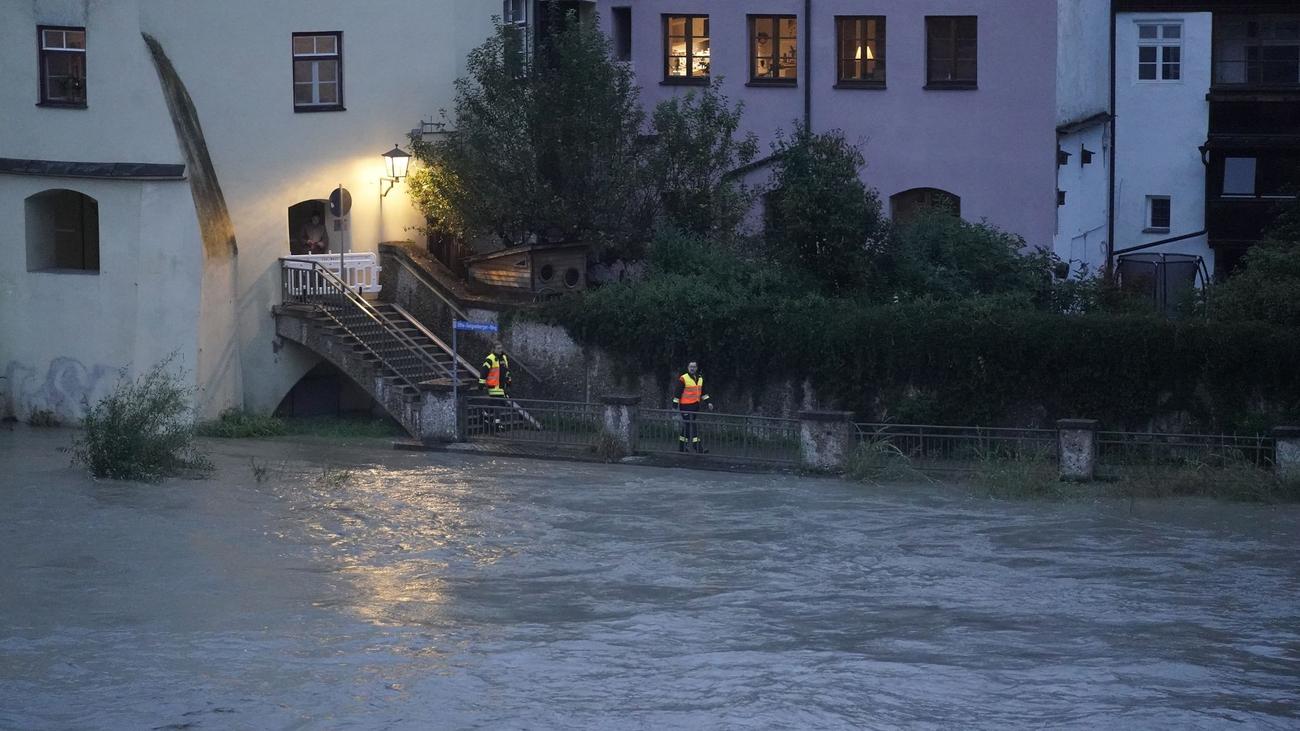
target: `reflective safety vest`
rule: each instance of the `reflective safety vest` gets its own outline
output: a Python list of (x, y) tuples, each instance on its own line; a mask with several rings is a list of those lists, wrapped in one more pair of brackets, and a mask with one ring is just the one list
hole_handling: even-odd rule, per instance
[(699, 404), (703, 396), (703, 386), (704, 380), (703, 376), (693, 377), (688, 373), (683, 373), (679, 379), (683, 386), (682, 392), (680, 398), (680, 404), (686, 405)]
[(502, 384), (502, 369), (509, 369), (508, 359), (503, 353), (499, 360), (495, 353), (489, 353), (482, 367), (485, 372), (485, 378), (480, 378), (479, 383), (486, 386), (490, 396), (505, 396), (505, 391)]

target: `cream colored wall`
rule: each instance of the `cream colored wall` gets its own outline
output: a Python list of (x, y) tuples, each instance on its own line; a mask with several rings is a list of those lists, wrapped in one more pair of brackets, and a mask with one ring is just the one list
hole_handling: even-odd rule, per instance
[[(67, 278), (88, 276), (27, 274), (22, 227), (0, 227), (0, 367), (17, 362), (26, 383), (47, 381), (56, 359), (69, 358), (89, 369), (143, 365), (142, 358), (176, 350), (183, 352), (200, 390), (198, 403), (205, 416), (231, 405), (271, 410), (316, 358), (275, 338), (270, 308), (279, 301), (278, 257), (288, 253), (287, 209), (301, 200), (324, 197), (340, 183), (353, 193), (350, 250), (374, 250), (379, 241), (411, 237), (420, 220), (400, 183), (380, 199), (381, 154), (397, 143), (405, 147), (408, 130), (453, 104), (453, 80), (463, 72), (465, 55), (491, 32), (491, 16), (501, 11), (498, 0), (303, 0), (206, 2), (202, 0), (39, 0), (0, 5), (0, 157), (83, 161), (183, 163), (157, 77), (140, 35), (145, 31), (160, 41), (192, 98), (234, 226), (239, 252), (233, 263), (204, 262), (187, 182), (70, 181), (0, 175), (0, 211), (21, 215), (23, 198), (50, 187), (93, 188), (100, 207), (104, 272), (88, 287), (74, 287)], [(35, 29), (38, 24), (86, 26), (88, 106), (85, 110), (37, 108)], [(292, 105), (291, 33), (307, 31), (343, 31), (344, 112), (294, 113)], [(43, 322), (41, 344), (32, 342), (34, 324)], [(78, 317), (92, 311), (102, 324)]]

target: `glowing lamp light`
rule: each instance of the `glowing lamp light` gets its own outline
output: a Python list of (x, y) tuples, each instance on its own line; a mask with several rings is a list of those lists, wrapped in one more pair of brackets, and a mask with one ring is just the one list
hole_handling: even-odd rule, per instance
[(388, 187), (381, 191), (381, 198), (386, 196), (393, 186), (407, 176), (409, 162), (411, 155), (395, 144), (393, 149), (383, 154), (387, 175), (381, 179), (381, 183), (388, 183)]

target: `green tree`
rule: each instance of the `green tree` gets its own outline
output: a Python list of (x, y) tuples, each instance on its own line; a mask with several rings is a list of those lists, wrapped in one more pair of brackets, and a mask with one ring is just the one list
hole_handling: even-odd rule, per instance
[(508, 245), (537, 240), (583, 240), (618, 244), (640, 235), (645, 228), (647, 207), (641, 173), (643, 152), (638, 137), (644, 118), (630, 68), (613, 59), (609, 42), (593, 22), (555, 16), (533, 55), (524, 34), (498, 23), (494, 34), (467, 56), (467, 75), (457, 80), (455, 109), (441, 123), (450, 133), (433, 142), (412, 138), (413, 152), (420, 164), (412, 175), (412, 194), (417, 206), (441, 229), (456, 235), (493, 235)]
[(1208, 300), (1209, 315), (1214, 319), (1239, 321), (1254, 320), (1300, 327), (1300, 197), (1284, 209), (1266, 230), (1263, 240), (1246, 254), (1239, 270), (1223, 283), (1212, 288)]
[(753, 193), (739, 182), (733, 172), (753, 161), (759, 148), (754, 133), (739, 134), (744, 104), (732, 105), (721, 90), (722, 79), (717, 79), (710, 86), (662, 101), (656, 105), (651, 117), (651, 131), (655, 141), (649, 152), (647, 162), (649, 182), (653, 189), (662, 223), (688, 233), (724, 240), (731, 239), (753, 202)]
[(1039, 249), (1024, 255), (1026, 241), (1019, 236), (999, 229), (985, 222), (973, 223), (964, 220), (945, 208), (928, 208), (918, 212), (913, 218), (894, 228), (892, 249), (896, 292), (903, 296), (954, 299), (983, 295), (1021, 295), (1027, 302), (1047, 295), (1052, 285), (1052, 273), (1057, 261), (1050, 253)]
[(828, 290), (842, 292), (866, 285), (879, 283), (879, 264), (884, 254), (884, 227), (880, 203), (876, 192), (864, 184), (858, 173), (865, 163), (862, 153), (837, 131), (816, 134), (797, 123), (792, 134), (779, 136), (774, 146), (774, 187), (767, 195), (767, 236), (770, 254), (779, 262), (794, 266), (816, 277)]

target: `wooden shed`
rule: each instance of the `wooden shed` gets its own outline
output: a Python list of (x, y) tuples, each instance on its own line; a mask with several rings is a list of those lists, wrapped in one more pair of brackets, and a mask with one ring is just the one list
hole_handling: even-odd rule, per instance
[(496, 289), (545, 294), (581, 290), (586, 288), (587, 244), (544, 244), (519, 246), (465, 258), (470, 284)]

